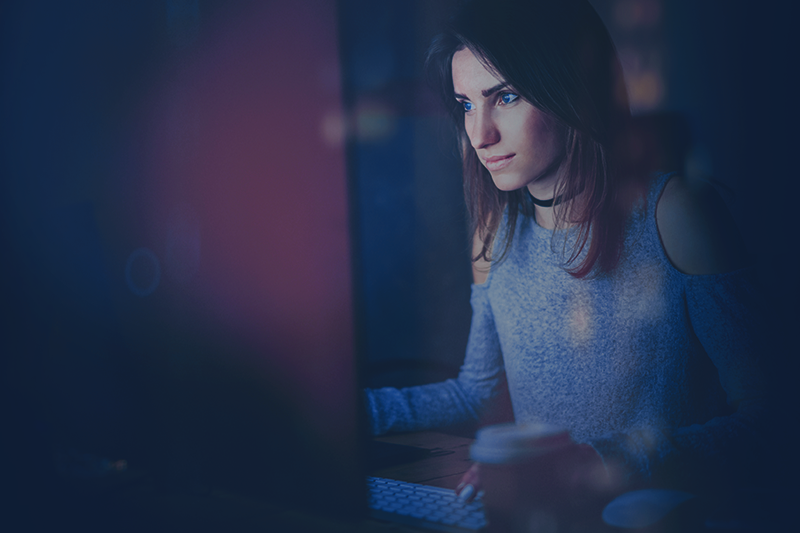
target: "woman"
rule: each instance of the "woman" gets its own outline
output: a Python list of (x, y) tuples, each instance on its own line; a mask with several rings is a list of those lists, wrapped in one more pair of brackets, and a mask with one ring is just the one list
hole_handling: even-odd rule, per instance
[[(671, 174), (652, 174), (629, 146), (630, 116), (620, 67), (613, 44), (599, 17), (585, 0), (489, 3), (481, 0), (467, 4), (430, 48), (429, 61), (456, 122), (461, 143), (466, 197), (475, 234), (472, 298), (473, 316), (465, 361), (457, 380), (399, 390), (391, 388), (365, 391), (373, 434), (428, 429), (479, 418), (507, 383), (516, 422), (545, 422), (568, 428), (575, 444), (563, 467), (571, 481), (563, 490), (619, 490), (637, 483), (690, 485), (740, 476), (749, 456), (757, 452), (763, 391), (751, 333), (755, 300), (743, 250), (725, 206), (710, 188)], [(477, 484), (477, 473), (473, 468), (463, 482)]]

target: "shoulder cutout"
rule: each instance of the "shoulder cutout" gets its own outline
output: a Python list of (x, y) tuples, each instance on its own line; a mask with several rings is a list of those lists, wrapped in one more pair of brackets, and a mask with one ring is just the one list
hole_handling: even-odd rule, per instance
[(733, 218), (719, 195), (708, 182), (691, 180), (681, 176), (674, 176), (668, 182), (656, 206), (656, 222), (662, 245), (667, 256), (675, 268), (686, 274), (695, 275), (724, 273), (745, 266), (747, 262), (747, 255)]
[[(482, 258), (477, 261), (472, 261), (473, 282), (476, 284), (482, 284), (486, 282), (490, 271), (491, 263)], [(477, 256), (481, 252), (483, 244), (477, 232), (473, 237), (472, 254), (471, 259)]]

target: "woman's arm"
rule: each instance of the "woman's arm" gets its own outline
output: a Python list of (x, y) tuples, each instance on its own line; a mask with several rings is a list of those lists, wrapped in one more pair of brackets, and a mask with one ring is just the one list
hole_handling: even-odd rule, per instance
[[(488, 279), (491, 263), (483, 258), (472, 262), (474, 284), (471, 297), (472, 317), (469, 337), (465, 359), (457, 378), (438, 383), (400, 389), (390, 387), (365, 391), (369, 419), (372, 433), (377, 435), (392, 431), (413, 431), (438, 428), (477, 420), (505, 388), (505, 373), (493, 316), (488, 298)], [(476, 231), (473, 241), (472, 259), (481, 252), (483, 244)]]
[(414, 431), (441, 428), (446, 426), (479, 420), (479, 418), (505, 388), (505, 374), (501, 351), (487, 294), (488, 284), (472, 286), (471, 302), (473, 313), (465, 359), (457, 378), (438, 383), (400, 389), (390, 387), (365, 391), (370, 424), (373, 435), (378, 435), (389, 432)]

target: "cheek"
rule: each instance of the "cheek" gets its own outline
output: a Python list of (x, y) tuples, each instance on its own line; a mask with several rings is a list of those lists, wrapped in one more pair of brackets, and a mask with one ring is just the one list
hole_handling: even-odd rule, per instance
[(563, 134), (562, 129), (557, 122), (547, 117), (537, 113), (535, 116), (530, 117), (526, 125), (529, 139), (537, 152), (553, 155), (563, 152)]
[(536, 147), (539, 136), (537, 123), (528, 114), (522, 114), (512, 115), (510, 114), (496, 121), (495, 124), (499, 132), (502, 139), (514, 147), (518, 151), (526, 151)]

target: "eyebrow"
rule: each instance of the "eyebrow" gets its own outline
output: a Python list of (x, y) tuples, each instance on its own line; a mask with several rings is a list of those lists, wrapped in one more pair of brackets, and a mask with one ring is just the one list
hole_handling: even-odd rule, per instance
[[(507, 87), (509, 87), (507, 83), (503, 82), (492, 87), (486, 90), (481, 91), (482, 97), (486, 98)], [(454, 96), (456, 99), (460, 99), (469, 100), (469, 98), (464, 95), (455, 92)]]

